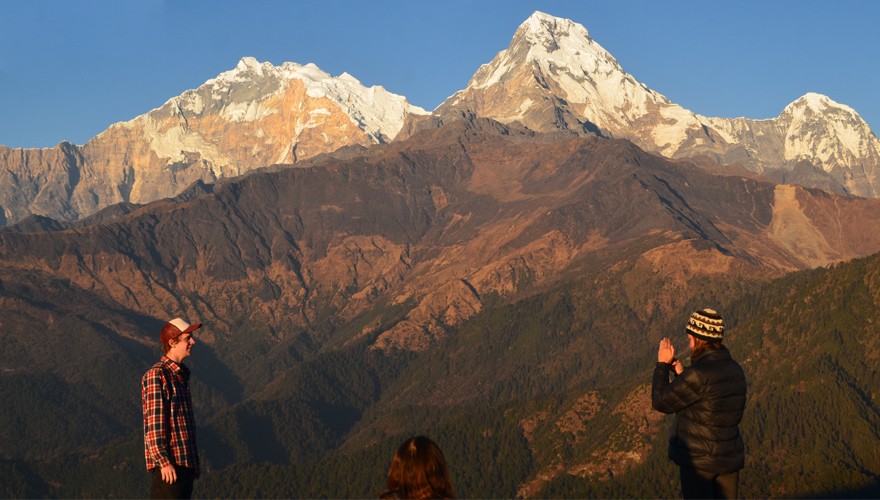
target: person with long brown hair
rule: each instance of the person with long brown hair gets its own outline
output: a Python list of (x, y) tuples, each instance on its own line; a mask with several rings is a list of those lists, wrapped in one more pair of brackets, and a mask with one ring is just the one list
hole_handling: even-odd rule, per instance
[(702, 309), (691, 314), (686, 330), (692, 351), (691, 364), (687, 369), (675, 359), (675, 350), (669, 338), (661, 339), (652, 384), (652, 404), (655, 410), (668, 414), (675, 413), (675, 422), (670, 435), (668, 453), (671, 460), (679, 466), (683, 498), (736, 498), (738, 493), (738, 477), (745, 460), (744, 443), (738, 427), (743, 415), (746, 401), (746, 380), (743, 370), (723, 344), (724, 326), (722, 317), (713, 309)]
[(389, 498), (396, 499), (447, 499), (454, 498), (454, 491), (443, 453), (437, 445), (430, 439), (424, 436), (414, 436), (403, 442), (394, 456), (388, 474), (386, 484), (387, 489), (378, 495), (383, 499)]

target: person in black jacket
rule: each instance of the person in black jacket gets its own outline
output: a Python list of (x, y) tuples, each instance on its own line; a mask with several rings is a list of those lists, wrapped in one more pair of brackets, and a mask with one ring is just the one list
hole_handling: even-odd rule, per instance
[(738, 475), (744, 464), (744, 443), (738, 428), (746, 404), (746, 382), (743, 370), (723, 344), (724, 327), (722, 318), (713, 309), (703, 309), (693, 313), (686, 328), (692, 353), (691, 366), (686, 368), (676, 360), (674, 347), (668, 338), (662, 339), (658, 350), (658, 362), (654, 370), (652, 388), (652, 404), (655, 410), (668, 414), (676, 413), (669, 441), (668, 457), (680, 467), (682, 498), (736, 498), (738, 491)]

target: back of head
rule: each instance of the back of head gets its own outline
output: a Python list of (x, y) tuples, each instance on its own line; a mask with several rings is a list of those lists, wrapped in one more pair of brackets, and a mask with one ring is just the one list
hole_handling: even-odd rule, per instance
[(387, 490), (380, 495), (381, 498), (409, 498), (416, 499), (439, 498), (454, 498), (454, 493), (443, 453), (433, 441), (424, 436), (417, 436), (408, 439), (402, 444), (393, 458), (387, 479)]
[(713, 309), (705, 308), (692, 313), (686, 326), (686, 332), (694, 338), (693, 356), (696, 356), (708, 349), (724, 349), (723, 342), (725, 332), (723, 318)]

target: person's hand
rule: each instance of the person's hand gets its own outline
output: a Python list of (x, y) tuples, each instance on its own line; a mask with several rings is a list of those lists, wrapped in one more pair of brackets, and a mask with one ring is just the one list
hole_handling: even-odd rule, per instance
[(169, 484), (173, 484), (177, 478), (176, 471), (173, 465), (169, 465), (161, 468), (161, 474), (162, 480)]
[(684, 370), (684, 366), (683, 365), (678, 359), (674, 359), (672, 363), (674, 371), (675, 371), (676, 375), (680, 375)]
[(668, 338), (663, 338), (660, 342), (658, 353), (658, 362), (669, 364), (673, 363), (675, 349), (671, 342)]

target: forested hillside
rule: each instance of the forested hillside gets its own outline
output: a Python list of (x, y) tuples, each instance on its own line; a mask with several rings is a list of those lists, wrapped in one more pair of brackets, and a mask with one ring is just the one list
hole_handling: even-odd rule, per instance
[[(208, 470), (196, 485), (199, 497), (372, 497), (381, 489), (390, 458), (400, 441), (414, 433), (430, 434), (445, 450), (460, 497), (676, 497), (677, 471), (664, 456), (669, 418), (651, 410), (648, 389), (658, 338), (670, 334), (680, 351), (687, 345), (681, 326), (689, 308), (713, 303), (726, 314), (728, 346), (745, 367), (749, 381), (749, 402), (742, 428), (748, 447), (747, 467), (741, 474), (741, 493), (747, 497), (857, 497), (878, 495), (880, 420), (877, 362), (880, 355), (880, 254), (829, 268), (796, 273), (768, 283), (716, 281), (693, 287), (693, 302), (681, 311), (646, 311), (627, 304), (636, 289), (616, 279), (620, 271), (606, 270), (588, 281), (580, 280), (505, 305), (499, 301), (453, 331), (436, 348), (426, 352), (387, 354), (369, 348), (369, 338), (316, 352), (255, 394), (247, 394), (240, 403), (202, 419), (204, 432), (198, 436)], [(140, 496), (147, 488), (138, 432), (128, 438), (90, 455), (70, 454), (50, 462), (5, 462), (2, 466), (6, 496)], [(639, 283), (639, 293), (649, 293), (658, 283)], [(195, 377), (203, 378), (198, 357), (193, 358)], [(194, 391), (208, 390), (201, 380)]]

